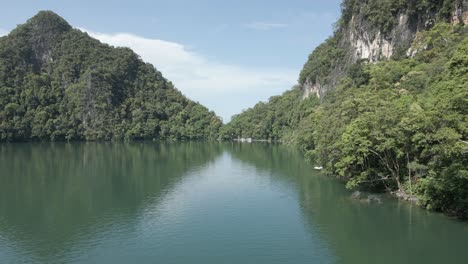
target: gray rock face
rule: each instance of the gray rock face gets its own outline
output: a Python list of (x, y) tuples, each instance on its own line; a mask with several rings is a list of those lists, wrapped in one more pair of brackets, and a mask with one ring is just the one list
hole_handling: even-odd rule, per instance
[(452, 24), (459, 24), (461, 23), (465, 25), (468, 25), (468, 0), (457, 0), (459, 1), (455, 1), (455, 5), (454, 9), (452, 13)]
[[(338, 66), (334, 67), (326, 80), (320, 80), (312, 81), (308, 79), (302, 84), (303, 98), (306, 98), (312, 94), (316, 94), (318, 98), (323, 98), (327, 92), (334, 89), (345, 74), (350, 65), (359, 61), (371, 63), (389, 59), (395, 55), (415, 56), (415, 51), (410, 50), (410, 44), (415, 38), (418, 32), (429, 29), (435, 24), (437, 17), (437, 13), (428, 11), (426, 12), (421, 11), (416, 14), (410, 14), (409, 10), (404, 10), (396, 15), (397, 23), (390, 32), (386, 33), (381, 31), (373, 25), (361, 14), (353, 14), (349, 22), (338, 30), (341, 35), (338, 46), (344, 50), (344, 57)], [(455, 25), (460, 24), (468, 25), (468, 0), (455, 0), (452, 9), (452, 15), (448, 22), (450, 22)]]
[(33, 59), (38, 68), (42, 65), (53, 61), (52, 54), (53, 45), (57, 42), (57, 39), (61, 38), (62, 34), (72, 29), (72, 27), (61, 17), (50, 11), (41, 11), (27, 22), (25, 26), (31, 27), (29, 39), (32, 46), (33, 54)]

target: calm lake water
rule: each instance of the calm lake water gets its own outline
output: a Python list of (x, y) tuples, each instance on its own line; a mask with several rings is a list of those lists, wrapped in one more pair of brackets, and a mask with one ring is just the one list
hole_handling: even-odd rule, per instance
[(0, 263), (392, 263), (468, 263), (468, 223), (460, 222), (440, 214), (430, 213), (410, 204), (383, 197), (383, 204), (369, 204), (350, 199), (350, 193), (338, 180), (318, 175), (294, 148), (280, 145), (215, 143), (166, 143), (141, 142), (137, 143), (33, 143), (0, 145)]

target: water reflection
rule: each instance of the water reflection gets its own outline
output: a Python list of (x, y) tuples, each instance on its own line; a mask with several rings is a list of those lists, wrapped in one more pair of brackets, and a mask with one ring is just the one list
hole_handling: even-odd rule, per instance
[(0, 144), (0, 260), (4, 262), (77, 263), (153, 263), (157, 261), (164, 263), (309, 263), (464, 263), (468, 256), (468, 225), (391, 199), (383, 198), (383, 204), (369, 204), (350, 199), (350, 193), (339, 180), (318, 175), (295, 148), (282, 145), (263, 144), (173, 143), (140, 142), (142, 143)]
[(116, 226), (127, 226), (137, 221), (138, 212), (144, 208), (149, 198), (160, 196), (178, 182), (188, 171), (202, 167), (211, 162), (222, 152), (219, 144), (197, 143), (182, 143), (162, 144), (146, 143), (60, 143), (6, 144), (0, 145), (0, 236), (6, 238), (8, 244), (17, 243), (10, 248), (29, 250), (42, 261), (66, 254), (74, 244), (85, 244), (78, 241), (89, 239), (98, 231), (109, 229), (109, 224)]
[(398, 201), (389, 197), (383, 196), (383, 204), (369, 203), (351, 199), (351, 193), (344, 188), (344, 184), (335, 179), (318, 175), (311, 165), (303, 162), (295, 149), (280, 145), (239, 145), (234, 147), (233, 155), (240, 160), (272, 175), (278, 175), (282, 180), (294, 182), (299, 196), (298, 201), (301, 207), (305, 223), (313, 234), (319, 232), (336, 255), (338, 262), (348, 263), (465, 263), (468, 259), (468, 227), (467, 223), (451, 219), (443, 215), (429, 212), (414, 205)]

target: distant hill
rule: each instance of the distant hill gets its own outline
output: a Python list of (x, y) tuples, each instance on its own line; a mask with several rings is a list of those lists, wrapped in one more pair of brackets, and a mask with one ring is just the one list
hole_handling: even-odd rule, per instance
[(115, 48), (102, 43), (77, 29), (73, 29), (63, 18), (50, 11), (42, 11), (0, 39), (0, 141), (59, 140), (109, 140), (132, 139), (204, 139), (217, 138), (219, 129), (222, 125), (220, 118), (203, 106), (188, 99), (183, 95), (150, 64), (144, 62), (129, 48)]

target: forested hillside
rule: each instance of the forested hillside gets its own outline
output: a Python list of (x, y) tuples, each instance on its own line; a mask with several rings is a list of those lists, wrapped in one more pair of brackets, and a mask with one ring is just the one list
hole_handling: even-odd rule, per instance
[[(466, 1), (402, 1), (374, 0), (370, 1), (344, 1), (342, 17), (333, 36), (313, 51), (300, 74), (298, 87), (265, 103), (260, 103), (233, 118), (230, 124), (223, 128), (223, 135), (229, 137), (278, 138), (298, 145), (309, 159), (325, 168), (326, 172), (346, 179), (348, 188), (361, 188), (379, 191), (396, 191), (403, 196), (416, 194), (421, 205), (427, 208), (468, 218), (468, 30), (462, 19), (468, 17)], [(406, 43), (391, 41), (391, 52), (384, 53), (386, 45), (374, 46), (374, 50), (366, 50), (352, 45), (361, 42), (347, 38), (352, 22), (358, 20), (371, 31), (376, 32), (374, 38), (395, 34), (395, 27), (403, 27), (399, 20), (404, 14), (417, 21), (403, 25), (424, 25), (405, 38)]]
[(108, 140), (131, 139), (201, 139), (218, 138), (218, 131), (222, 124), (220, 118), (203, 106), (186, 98), (151, 65), (142, 61), (137, 54), (127, 48), (115, 48), (99, 42), (79, 30), (73, 28), (62, 18), (50, 11), (42, 11), (25, 23), (19, 26), (8, 35), (0, 38), (0, 141), (53, 140)]
[(318, 103), (317, 97), (310, 97), (302, 100), (300, 87), (297, 86), (292, 89), (284, 93), (280, 96), (272, 96), (267, 103), (261, 102), (257, 103), (254, 107), (246, 110), (241, 114), (233, 116), (231, 121), (221, 129), (221, 135), (224, 139), (237, 138), (250, 138), (275, 141), (290, 141), (294, 139), (295, 135), (294, 129), (298, 127), (300, 120), (311, 114), (314, 108)]

